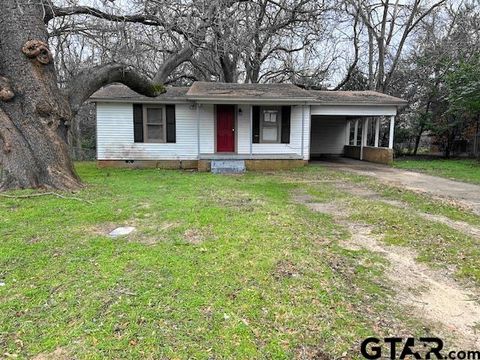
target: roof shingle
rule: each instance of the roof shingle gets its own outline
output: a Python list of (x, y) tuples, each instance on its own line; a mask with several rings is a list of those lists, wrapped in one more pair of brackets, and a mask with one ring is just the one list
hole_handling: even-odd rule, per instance
[(122, 84), (111, 84), (113, 85), (105, 86), (93, 94), (90, 99), (94, 101), (109, 100), (121, 100), (138, 102), (175, 101), (184, 101), (186, 100), (185, 96), (190, 87), (167, 87), (166, 92), (155, 97), (149, 97), (141, 95)]
[(187, 97), (193, 99), (208, 99), (223, 98), (221, 99), (270, 100), (287, 99), (296, 100), (313, 99), (313, 97), (308, 91), (304, 90), (293, 84), (247, 84), (227, 83), (205, 82), (194, 82), (187, 93)]
[(318, 104), (333, 105), (341, 104), (364, 105), (403, 105), (407, 104), (407, 101), (396, 97), (373, 91), (330, 91), (310, 90), (309, 92), (314, 96)]
[(99, 90), (91, 96), (91, 101), (115, 101), (138, 102), (158, 102), (200, 100), (213, 101), (217, 100), (232, 101), (241, 100), (255, 102), (281, 101), (304, 102), (315, 105), (388, 105), (403, 106), (407, 104), (406, 100), (373, 91), (331, 91), (305, 90), (293, 84), (248, 84), (201, 82), (195, 82), (189, 87), (168, 87), (166, 92), (156, 97), (148, 97), (141, 95), (121, 84), (112, 84)]

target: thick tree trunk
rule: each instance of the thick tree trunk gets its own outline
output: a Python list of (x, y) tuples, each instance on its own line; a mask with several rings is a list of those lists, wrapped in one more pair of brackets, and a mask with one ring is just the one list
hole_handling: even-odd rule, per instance
[(72, 113), (68, 101), (58, 88), (53, 61), (47, 43), (47, 32), (43, 21), (44, 11), (40, 1), (22, 0), (3, 0), (0, 15), (0, 75), (9, 80), (13, 94), (12, 98), (0, 96), (0, 136), (3, 154), (3, 176), (0, 189), (34, 188), (74, 189), (82, 186), (70, 159), (66, 142), (68, 127), (72, 120)]

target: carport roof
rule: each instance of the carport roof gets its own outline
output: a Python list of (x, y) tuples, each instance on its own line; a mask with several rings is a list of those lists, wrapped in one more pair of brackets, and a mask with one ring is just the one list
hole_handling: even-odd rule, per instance
[(315, 97), (314, 103), (320, 105), (393, 105), (398, 106), (407, 105), (407, 101), (396, 97), (373, 91), (332, 91), (310, 90), (310, 94)]

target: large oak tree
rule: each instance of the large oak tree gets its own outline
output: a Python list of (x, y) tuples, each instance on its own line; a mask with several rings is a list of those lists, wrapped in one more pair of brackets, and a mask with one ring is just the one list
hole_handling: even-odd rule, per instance
[[(164, 90), (162, 84), (170, 72), (193, 55), (193, 50), (189, 42), (177, 52), (172, 54), (161, 66), (153, 79), (146, 78), (127, 65), (120, 63), (111, 63), (90, 68), (81, 72), (63, 89), (59, 88), (52, 54), (49, 48), (47, 26), (49, 21), (57, 17), (70, 16), (80, 14), (98, 17), (110, 21), (133, 22), (151, 26), (167, 26), (162, 17), (149, 14), (138, 14), (121, 16), (109, 14), (88, 6), (56, 7), (51, 0), (3, 0), (0, 16), (0, 145), (3, 159), (2, 170), (3, 174), (0, 190), (20, 188), (76, 189), (82, 185), (76, 174), (68, 152), (67, 139), (68, 129), (83, 102), (98, 89), (110, 83), (119, 82), (146, 96), (154, 96)], [(168, 23), (169, 31), (182, 31)]]

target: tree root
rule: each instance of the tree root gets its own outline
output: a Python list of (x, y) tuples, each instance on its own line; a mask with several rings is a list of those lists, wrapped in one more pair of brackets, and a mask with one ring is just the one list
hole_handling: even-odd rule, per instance
[(74, 200), (88, 203), (89, 204), (93, 205), (93, 202), (85, 199), (83, 199), (76, 197), (65, 196), (55, 192), (46, 192), (42, 193), (36, 193), (24, 195), (14, 195), (0, 194), (0, 197), (2, 197), (14, 199), (26, 199), (38, 197), (43, 196), (56, 196), (56, 197), (68, 200)]

